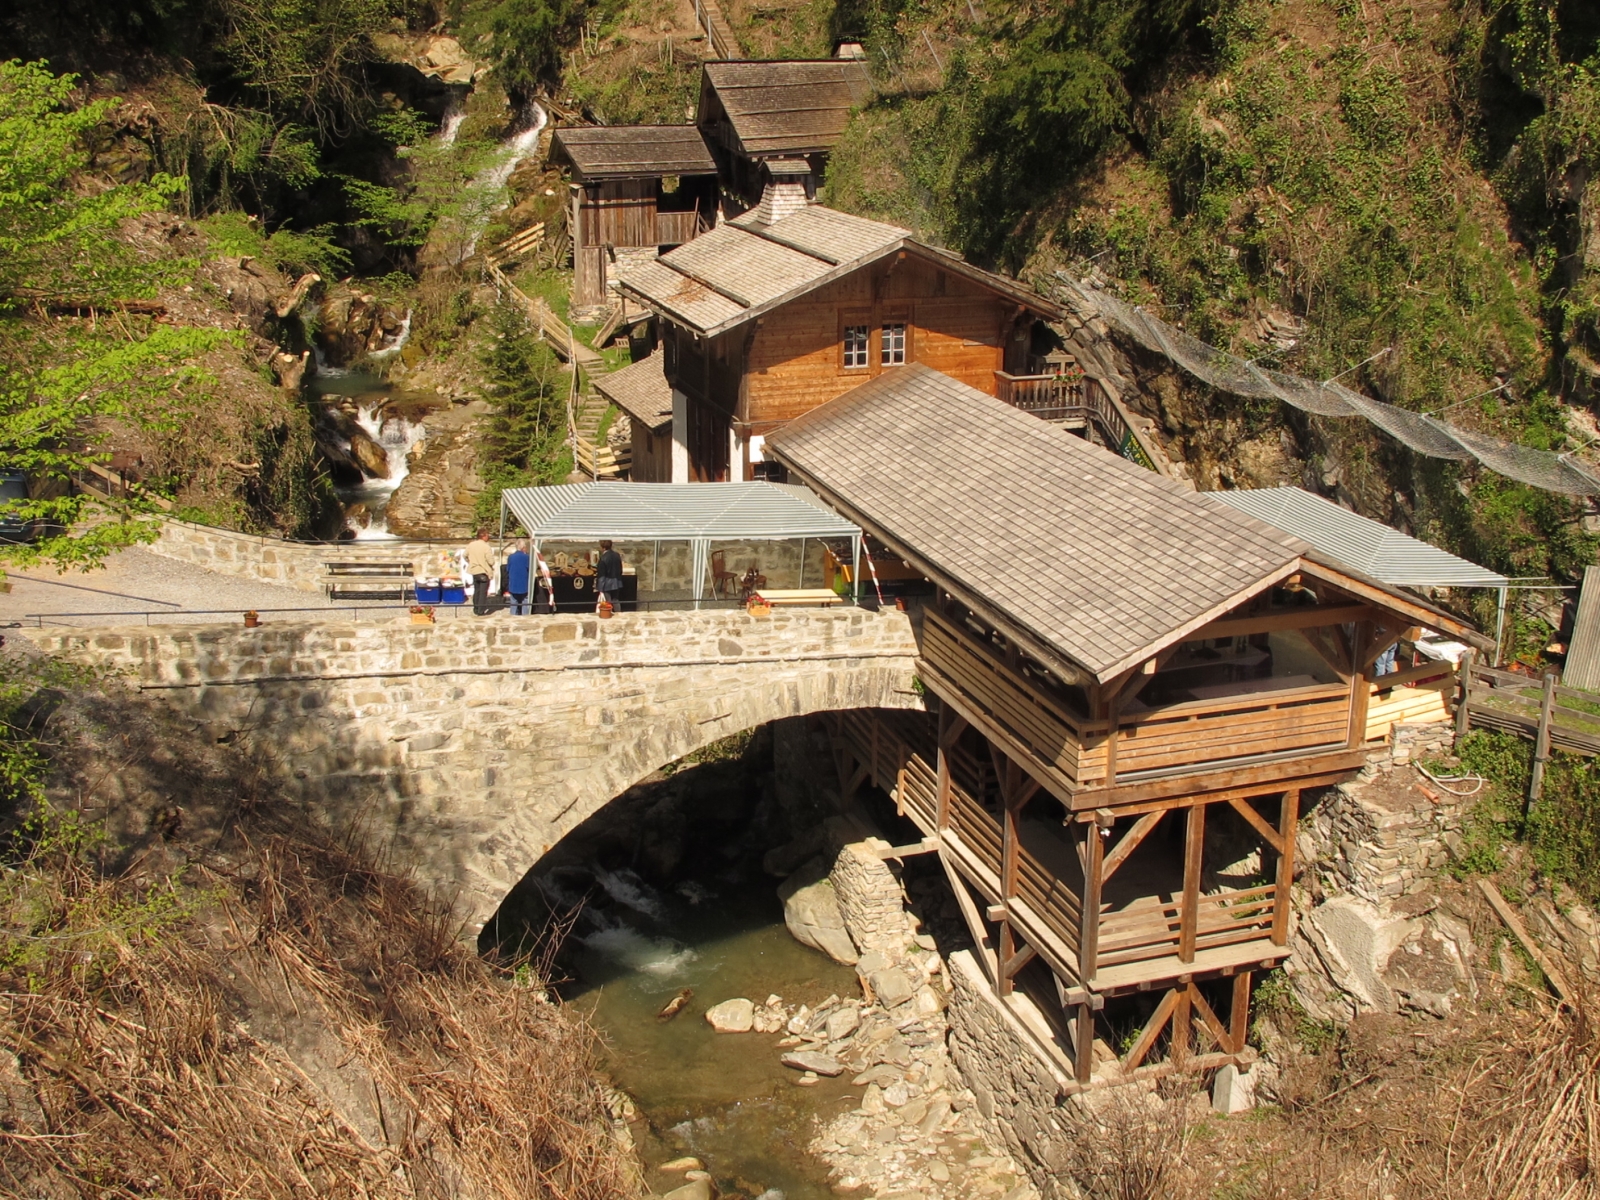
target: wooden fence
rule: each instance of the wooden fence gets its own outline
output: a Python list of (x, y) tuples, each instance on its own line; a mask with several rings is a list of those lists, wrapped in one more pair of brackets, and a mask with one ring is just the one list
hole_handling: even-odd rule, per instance
[(1551, 748), (1589, 756), (1600, 756), (1600, 705), (1595, 694), (1562, 686), (1553, 672), (1540, 679), (1475, 664), (1470, 655), (1464, 657), (1461, 672), (1461, 693), (1457, 706), (1457, 737), (1476, 727), (1509, 732), (1534, 740), (1534, 752), (1528, 799), (1530, 803), (1538, 799)]

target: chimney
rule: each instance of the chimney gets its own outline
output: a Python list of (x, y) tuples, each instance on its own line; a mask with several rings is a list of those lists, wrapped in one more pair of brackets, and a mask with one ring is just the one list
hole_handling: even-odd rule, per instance
[(781, 159), (766, 162), (768, 178), (757, 212), (756, 220), (761, 224), (772, 225), (802, 209), (810, 202), (807, 193), (807, 182), (811, 173), (810, 165), (803, 159)]

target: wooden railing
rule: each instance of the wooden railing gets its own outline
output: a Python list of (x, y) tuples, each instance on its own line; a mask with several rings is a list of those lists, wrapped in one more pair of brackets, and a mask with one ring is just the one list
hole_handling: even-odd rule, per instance
[(691, 241), (703, 231), (703, 223), (699, 213), (695, 210), (680, 212), (657, 212), (655, 223), (656, 244), (661, 245), (680, 245)]
[(1465, 708), (1457, 710), (1458, 732), (1463, 734), (1475, 726), (1514, 733), (1554, 748), (1587, 756), (1600, 756), (1600, 714), (1574, 705), (1596, 706), (1600, 695), (1562, 686), (1551, 677), (1535, 678), (1466, 662), (1463, 669)]
[(1092, 423), (1104, 444), (1127, 459), (1153, 471), (1160, 471), (1156, 458), (1122, 410), (1098, 381), (1090, 377), (1072, 377), (1056, 375), (1017, 376), (996, 370), (997, 397), (1007, 403), (1048, 421)]
[(1371, 683), (1372, 696), (1367, 709), (1366, 741), (1387, 740), (1393, 724), (1449, 720), (1451, 697), (1457, 686), (1456, 667), (1448, 662), (1428, 662), (1421, 665), (1376, 678)]
[[(1165, 901), (1157, 897), (1143, 898), (1116, 912), (1107, 912), (1101, 917), (1097, 969), (1167, 957), (1179, 957), (1182, 943), (1182, 905), (1180, 900)], [(1253, 888), (1199, 896), (1196, 917), (1195, 954), (1272, 936), (1277, 886), (1267, 884)]]
[(1349, 685), (1341, 683), (1245, 694), (1224, 699), (1187, 702), (1128, 715), (1118, 720), (1113, 761), (1109, 736), (1092, 732), (1104, 722), (1086, 723), (1087, 743), (1079, 754), (1078, 772), (1082, 786), (1100, 786), (1168, 773), (1201, 769), (1243, 758), (1335, 748), (1347, 743), (1350, 697)]

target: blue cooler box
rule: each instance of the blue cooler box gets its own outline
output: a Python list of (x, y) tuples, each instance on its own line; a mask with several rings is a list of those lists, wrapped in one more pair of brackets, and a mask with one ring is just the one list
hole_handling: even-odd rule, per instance
[(418, 584), (415, 589), (415, 603), (432, 605), (441, 603), (442, 591), (440, 586), (428, 586)]
[(444, 604), (457, 605), (466, 603), (466, 591), (465, 586), (445, 586), (441, 590), (440, 602)]

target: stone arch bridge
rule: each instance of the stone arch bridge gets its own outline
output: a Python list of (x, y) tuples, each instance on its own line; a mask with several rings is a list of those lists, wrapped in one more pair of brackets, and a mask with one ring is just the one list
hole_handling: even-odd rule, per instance
[(738, 611), (623, 614), (609, 621), (580, 617), (457, 619), (427, 627), (402, 622), (272, 624), (253, 629), (207, 625), (90, 629), (29, 634), (42, 651), (123, 672), (144, 695), (195, 720), (203, 737), (246, 735), (269, 752), (294, 795), (332, 826), (361, 822), (415, 864), (421, 881), (457, 895), (474, 932), (492, 915), (507, 892), (552, 845), (615, 796), (663, 766), (716, 740), (782, 717), (861, 707), (921, 708), (913, 683), (917, 646), (906, 613), (851, 611), (780, 612), (762, 620)]

